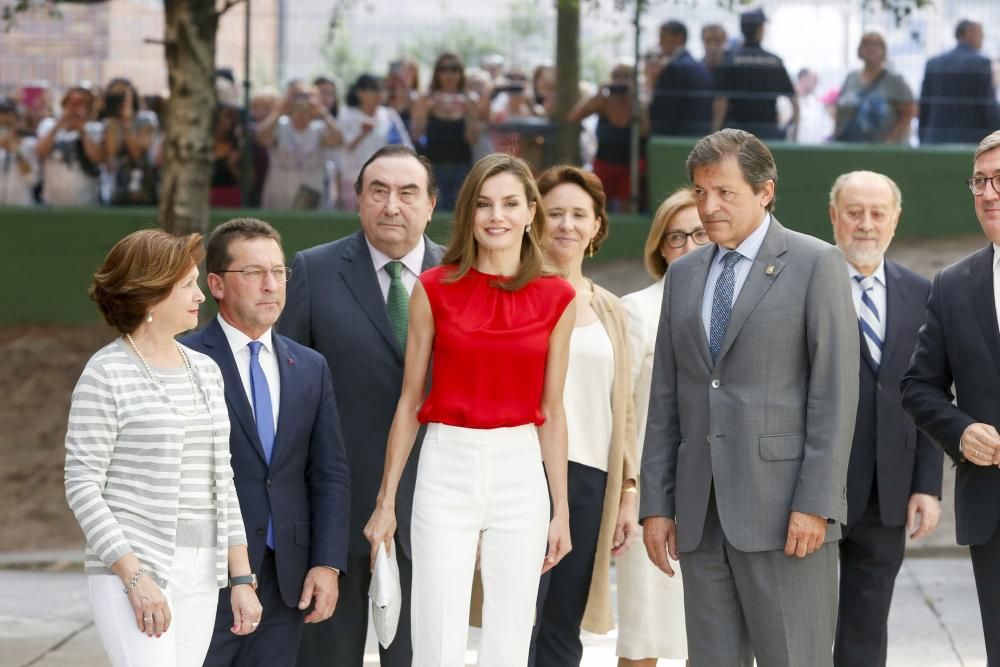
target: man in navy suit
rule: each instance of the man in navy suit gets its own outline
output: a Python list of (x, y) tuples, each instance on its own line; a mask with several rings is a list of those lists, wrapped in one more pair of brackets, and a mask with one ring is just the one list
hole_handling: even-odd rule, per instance
[(837, 667), (885, 666), (887, 658), (887, 621), (896, 577), (902, 563), (907, 533), (918, 539), (934, 529), (939, 519), (943, 455), (902, 410), (899, 383), (907, 367), (923, 320), (930, 282), (884, 257), (901, 215), (901, 196), (898, 186), (886, 176), (868, 171), (856, 171), (839, 176), (831, 190), (829, 210), (835, 238), (846, 259), (860, 330), (859, 402), (847, 478), (847, 520), (840, 543), (840, 587), (838, 619), (833, 658)]
[(983, 40), (982, 24), (963, 19), (956, 27), (955, 34), (958, 43), (954, 49), (928, 60), (921, 88), (919, 118), (919, 137), (922, 144), (953, 143), (976, 143), (986, 134), (1000, 127), (1000, 110), (995, 95), (990, 60), (979, 53)]
[(219, 307), (219, 316), (202, 330), (184, 337), (182, 343), (211, 357), (221, 368), (231, 425), (230, 447), (235, 481), (248, 540), (249, 555), (263, 609), (262, 626), (249, 636), (236, 636), (228, 629), (229, 593), (221, 591), (216, 623), (205, 666), (293, 665), (304, 622), (314, 624), (331, 616), (338, 602), (338, 578), (347, 568), (350, 478), (329, 369), (322, 355), (271, 331), (285, 303), (286, 281), (289, 276), (277, 231), (266, 222), (242, 217), (219, 225), (208, 239), (206, 262), (208, 286)]
[(707, 66), (693, 58), (686, 48), (687, 30), (683, 23), (673, 20), (662, 24), (660, 31), (661, 50), (670, 60), (661, 70), (657, 79), (649, 111), (652, 135), (703, 136), (711, 131), (712, 102), (714, 95), (714, 82)]
[[(322, 353), (330, 364), (351, 468), (351, 511), (349, 571), (342, 583), (338, 612), (330, 621), (306, 629), (299, 653), (298, 667), (362, 667), (367, 629), (371, 547), (361, 531), (374, 509), (383, 470), (388, 434), (401, 391), (405, 345), (406, 303), (419, 273), (438, 264), (443, 250), (423, 234), (436, 204), (436, 189), (431, 165), (406, 146), (389, 145), (376, 152), (364, 165), (356, 182), (361, 230), (351, 236), (298, 253), (292, 265), (296, 280), (291, 282), (288, 306), (278, 325), (281, 332)], [(403, 593), (402, 610), (396, 637), (388, 649), (380, 649), (381, 666), (410, 667), (412, 660), (410, 636), (410, 576), (409, 528), (416, 468), (422, 429), (400, 484), (397, 499), (397, 556)]]
[(956, 464), (955, 502), (957, 542), (969, 547), (976, 582), (989, 666), (1000, 666), (1000, 541), (1000, 403), (1000, 330), (997, 305), (1000, 298), (1000, 129), (981, 140), (975, 153), (972, 178), (968, 180), (977, 218), (991, 244), (939, 272), (933, 282), (927, 307), (925, 324), (921, 327), (912, 360), (902, 382), (903, 406), (917, 425), (937, 443)]

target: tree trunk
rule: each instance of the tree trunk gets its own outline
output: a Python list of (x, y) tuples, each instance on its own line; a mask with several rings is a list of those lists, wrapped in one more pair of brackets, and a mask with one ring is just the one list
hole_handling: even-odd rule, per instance
[(555, 121), (558, 126), (556, 159), (562, 163), (575, 164), (579, 163), (579, 145), (580, 127), (578, 123), (569, 123), (564, 119), (579, 99), (580, 58), (579, 38), (580, 28), (580, 0), (556, 0), (557, 10), (557, 33), (556, 56), (557, 84), (555, 111)]
[(164, 230), (177, 234), (207, 231), (209, 217), (209, 192), (213, 163), (213, 123), (216, 98), (214, 83), (215, 59), (215, 41), (218, 19), (215, 0), (164, 0), (165, 56), (168, 73), (170, 95), (168, 104), (160, 198), (159, 223)]

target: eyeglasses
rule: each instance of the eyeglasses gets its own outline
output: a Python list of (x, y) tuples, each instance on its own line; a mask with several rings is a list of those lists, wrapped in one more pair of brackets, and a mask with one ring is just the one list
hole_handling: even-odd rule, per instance
[(265, 275), (269, 273), (277, 283), (285, 283), (291, 278), (292, 270), (290, 267), (276, 267), (269, 269), (256, 266), (248, 266), (243, 269), (237, 270), (221, 270), (216, 273), (237, 273), (242, 274), (243, 278), (249, 282), (261, 283), (265, 280)]
[(684, 232), (676, 231), (667, 233), (663, 237), (669, 247), (677, 249), (685, 246), (689, 236), (693, 240), (696, 245), (703, 245), (709, 243), (709, 238), (707, 233), (703, 228), (699, 228), (691, 232)]
[(986, 193), (986, 183), (989, 182), (996, 193), (1000, 195), (1000, 174), (996, 174), (992, 177), (978, 176), (965, 180), (971, 192), (976, 196), (980, 196)]

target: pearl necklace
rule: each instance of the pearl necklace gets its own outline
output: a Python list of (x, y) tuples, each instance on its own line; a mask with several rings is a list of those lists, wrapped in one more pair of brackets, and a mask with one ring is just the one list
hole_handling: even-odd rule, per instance
[[(197, 386), (194, 379), (191, 364), (181, 345), (175, 341), (186, 371), (192, 391), (194, 401), (196, 406), (191, 410), (185, 410), (175, 405), (174, 406), (181, 415), (189, 417), (199, 414)], [(164, 383), (163, 379), (155, 374), (134, 341), (130, 334), (124, 334), (142, 364), (145, 368), (150, 379), (160, 384)]]

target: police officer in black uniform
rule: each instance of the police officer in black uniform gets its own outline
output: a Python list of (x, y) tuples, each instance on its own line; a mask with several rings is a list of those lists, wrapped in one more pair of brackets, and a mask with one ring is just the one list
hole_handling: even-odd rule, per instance
[[(766, 19), (763, 10), (757, 9), (741, 14), (741, 28), (744, 38), (744, 44), (727, 52), (725, 59), (715, 72), (716, 84), (716, 95), (713, 107), (713, 129), (717, 130), (726, 127), (740, 129), (750, 132), (765, 140), (793, 138), (799, 115), (798, 105), (792, 83), (781, 58), (761, 47)], [(787, 96), (793, 104), (791, 128), (779, 128), (776, 101), (779, 96)]]

